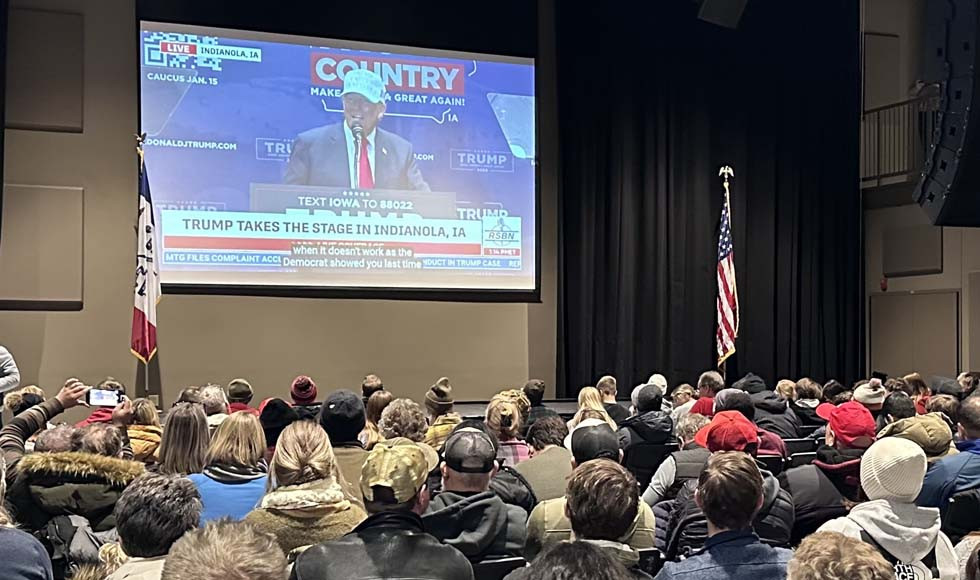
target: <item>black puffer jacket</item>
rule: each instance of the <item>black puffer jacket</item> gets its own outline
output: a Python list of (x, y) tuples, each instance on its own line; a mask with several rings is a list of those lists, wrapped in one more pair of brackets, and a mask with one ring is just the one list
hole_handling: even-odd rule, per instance
[(789, 408), (788, 402), (773, 391), (764, 391), (749, 395), (756, 409), (755, 422), (759, 428), (774, 433), (783, 439), (794, 439), (800, 436), (801, 421), (797, 414)]
[(838, 517), (845, 517), (847, 513), (843, 496), (819, 466), (809, 464), (790, 469), (780, 474), (779, 479), (782, 488), (790, 492), (794, 502), (795, 519), (792, 535), (792, 545), (796, 545), (804, 538), (813, 533), (824, 523)]
[(618, 432), (620, 447), (624, 452), (632, 446), (643, 443), (662, 444), (670, 441), (673, 428), (673, 421), (668, 413), (658, 410), (653, 410), (636, 416), (630, 417), (621, 423), (621, 427)]
[[(684, 486), (676, 498), (669, 525), (670, 533), (667, 544), (666, 556), (668, 560), (677, 560), (683, 556), (687, 556), (702, 548), (707, 535), (707, 520), (694, 498), (697, 480), (690, 480)], [(789, 547), (795, 517), (793, 499), (789, 492), (781, 488), (777, 479), (769, 471), (761, 470), (763, 477), (763, 504), (753, 523), (753, 529), (763, 542), (772, 546), (781, 547)]]
[(473, 580), (472, 566), (463, 554), (451, 546), (442, 545), (435, 537), (424, 532), (421, 519), (413, 513), (382, 512), (369, 517), (350, 533), (338, 539), (313, 546), (300, 555), (292, 571), (291, 580), (369, 580), (380, 579), (403, 580)]

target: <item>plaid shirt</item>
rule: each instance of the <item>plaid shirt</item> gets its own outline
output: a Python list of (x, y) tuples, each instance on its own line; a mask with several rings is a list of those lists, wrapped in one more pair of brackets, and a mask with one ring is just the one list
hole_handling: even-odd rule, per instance
[(456, 426), (462, 422), (461, 417), (455, 413), (448, 413), (437, 418), (433, 424), (429, 426), (423, 441), (437, 451), (441, 452), (446, 440)]
[(501, 441), (497, 454), (497, 458), (500, 463), (501, 467), (506, 466), (512, 467), (521, 462), (530, 458), (530, 448), (525, 442), (518, 440), (506, 441), (508, 442)]

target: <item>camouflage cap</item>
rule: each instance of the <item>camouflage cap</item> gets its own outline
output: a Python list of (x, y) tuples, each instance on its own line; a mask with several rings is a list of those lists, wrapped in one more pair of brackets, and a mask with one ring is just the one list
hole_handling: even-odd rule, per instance
[(401, 503), (406, 502), (413, 498), (425, 483), (428, 473), (426, 457), (417, 445), (405, 445), (388, 442), (379, 442), (367, 456), (361, 474), (360, 485), (365, 501), (374, 501), (373, 486), (390, 487), (397, 502)]

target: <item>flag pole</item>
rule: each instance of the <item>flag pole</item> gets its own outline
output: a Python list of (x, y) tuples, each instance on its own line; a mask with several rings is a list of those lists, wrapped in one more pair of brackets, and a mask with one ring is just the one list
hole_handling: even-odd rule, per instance
[[(142, 133), (140, 134), (134, 134), (136, 142), (135, 148), (139, 158), (138, 180), (142, 178), (142, 173), (144, 169), (144, 150), (143, 148), (146, 137), (146, 133)], [(145, 360), (140, 359), (143, 364), (144, 376), (144, 389), (143, 396), (149, 396), (149, 359)], [(139, 227), (137, 223), (137, 235), (139, 235), (138, 230)]]

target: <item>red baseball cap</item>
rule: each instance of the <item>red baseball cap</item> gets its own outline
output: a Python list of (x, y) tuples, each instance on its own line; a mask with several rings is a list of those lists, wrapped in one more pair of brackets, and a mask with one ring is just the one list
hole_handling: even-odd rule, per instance
[(758, 427), (738, 411), (731, 410), (716, 413), (709, 424), (702, 428), (695, 436), (694, 442), (712, 452), (721, 451), (745, 451), (748, 446), (753, 444), (758, 445)]
[(850, 401), (837, 406), (829, 403), (823, 403), (816, 408), (816, 414), (827, 421), (835, 436), (843, 446), (851, 448), (865, 448), (875, 441), (876, 433), (876, 423), (870, 412), (862, 403)]

